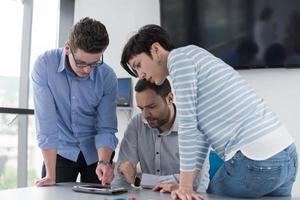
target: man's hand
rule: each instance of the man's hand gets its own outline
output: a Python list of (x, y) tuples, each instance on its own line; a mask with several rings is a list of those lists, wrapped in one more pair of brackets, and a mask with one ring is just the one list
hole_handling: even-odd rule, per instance
[(185, 200), (204, 200), (206, 199), (199, 194), (193, 191), (192, 187), (188, 187), (180, 186), (179, 188), (174, 191), (172, 191), (171, 196), (172, 200), (178, 200), (176, 199)]
[(36, 186), (40, 187), (44, 186), (48, 186), (55, 185), (55, 179), (47, 176), (43, 177), (43, 178), (36, 181), (35, 184)]
[(114, 177), (114, 175), (113, 171), (112, 166), (107, 164), (101, 163), (102, 164), (98, 164), (96, 168), (96, 173), (97, 175), (99, 180), (101, 181), (102, 185), (104, 185), (108, 183), (111, 183)]
[(118, 168), (118, 172), (122, 174), (125, 178), (126, 181), (130, 184), (134, 184), (135, 180), (136, 172), (136, 170), (131, 161), (127, 160), (124, 161), (120, 164)]
[(151, 190), (164, 193), (170, 193), (175, 190), (179, 188), (179, 185), (175, 183), (159, 183)]
[(46, 176), (41, 179), (40, 179), (35, 182), (36, 186), (47, 186), (54, 185), (56, 181), (56, 164), (57, 150), (55, 149), (44, 149), (46, 150), (42, 150), (42, 152), (44, 160), (45, 168), (46, 172)]

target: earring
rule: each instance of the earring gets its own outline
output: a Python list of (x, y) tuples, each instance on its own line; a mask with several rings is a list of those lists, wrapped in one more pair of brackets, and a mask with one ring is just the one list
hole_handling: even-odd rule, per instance
[(162, 61), (160, 59), (159, 61), (158, 59), (157, 64), (161, 66), (162, 65)]

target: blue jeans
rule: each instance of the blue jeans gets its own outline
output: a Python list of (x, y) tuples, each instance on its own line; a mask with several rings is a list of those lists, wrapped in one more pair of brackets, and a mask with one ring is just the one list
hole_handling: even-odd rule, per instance
[(284, 150), (268, 159), (260, 161), (251, 160), (244, 156), (240, 151), (235, 154), (234, 157), (224, 163), (216, 173), (209, 184), (208, 193), (224, 196), (243, 198), (257, 198), (265, 196), (290, 196), (293, 184), (295, 181), (298, 165), (298, 159), (295, 145), (293, 144)]

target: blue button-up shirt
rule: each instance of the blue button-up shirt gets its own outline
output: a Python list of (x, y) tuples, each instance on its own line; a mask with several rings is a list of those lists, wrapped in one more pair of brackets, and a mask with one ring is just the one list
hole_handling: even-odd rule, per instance
[(92, 70), (89, 76), (85, 77), (78, 77), (67, 67), (66, 55), (62, 49), (57, 49), (48, 51), (38, 57), (32, 72), (32, 77), (34, 96), (36, 127), (38, 144), (41, 149), (57, 149), (58, 154), (70, 160), (76, 161), (81, 150), (88, 165), (93, 163), (98, 160), (97, 148), (104, 147), (115, 149), (118, 141), (115, 135), (117, 131), (116, 103), (117, 89), (117, 77), (111, 68), (105, 63)]

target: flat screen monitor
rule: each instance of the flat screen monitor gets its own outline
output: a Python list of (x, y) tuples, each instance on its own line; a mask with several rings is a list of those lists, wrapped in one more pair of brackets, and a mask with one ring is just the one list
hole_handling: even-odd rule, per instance
[(131, 78), (118, 78), (118, 91), (117, 102), (117, 106), (125, 107), (129, 107), (132, 106), (132, 83)]
[(237, 69), (266, 68), (274, 68), (279, 67), (296, 68), (300, 68), (300, 1), (294, 0), (187, 0), (160, 0), (161, 21), (161, 25), (169, 32), (176, 47), (192, 44), (199, 46), (206, 49), (232, 66)]

